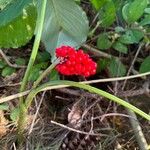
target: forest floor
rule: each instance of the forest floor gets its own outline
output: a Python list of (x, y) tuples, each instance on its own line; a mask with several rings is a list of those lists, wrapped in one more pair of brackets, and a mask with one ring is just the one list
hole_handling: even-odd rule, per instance
[[(134, 114), (128, 110), (105, 98), (78, 88), (69, 87), (65, 88), (60, 88), (39, 93), (35, 98), (31, 108), (30, 109), (28, 115), (28, 121), (25, 132), (26, 138), (25, 143), (21, 149), (36, 150), (100, 150), (139, 150), (138, 138), (137, 134), (142, 131), (143, 135), (141, 137), (150, 144), (150, 123), (137, 115), (138, 121), (137, 129), (132, 125), (132, 120), (134, 120), (134, 125), (137, 120), (132, 118)], [(14, 96), (11, 100), (7, 101), (10, 110), (0, 110), (0, 150), (15, 150), (16, 146), (16, 122), (13, 122), (10, 116), (12, 110), (18, 106), (19, 97), (14, 95), (19, 92), (20, 85), (26, 68), (17, 68), (15, 72), (11, 75), (6, 77), (0, 77), (0, 97), (2, 98), (10, 96)], [(150, 81), (150, 76), (126, 80), (95, 83), (90, 85), (108, 92), (125, 100), (149, 114), (150, 112), (150, 95), (149, 91)], [(16, 58), (20, 57), (28, 61), (29, 59), (32, 47), (32, 39), (31, 42), (22, 48), (16, 49), (4, 49), (3, 52), (9, 61), (14, 64)], [(110, 78), (109, 72), (106, 70), (105, 70), (87, 79), (75, 76), (66, 77), (61, 75), (59, 79), (63, 79), (80, 82), (88, 80), (105, 79)], [(135, 74), (133, 65), (137, 65), (132, 63), (135, 58), (136, 50), (126, 57), (118, 56), (122, 60), (128, 69), (132, 68), (130, 74)], [(98, 51), (94, 51), (89, 48), (89, 46), (95, 47), (95, 38), (88, 40), (86, 45), (82, 46), (84, 48), (88, 46), (88, 52), (93, 59), (97, 61), (101, 57)], [(143, 45), (142, 54), (145, 55), (149, 55), (149, 51), (144, 51), (145, 47)], [(29, 90), (33, 82), (28, 82), (28, 88)], [(44, 51), (43, 45), (40, 48), (40, 52)], [(134, 49), (138, 49), (138, 45), (134, 45)], [(46, 78), (43, 82), (47, 82), (50, 78)], [(92, 15), (88, 8), (86, 12)], [(108, 51), (108, 54), (114, 55), (112, 53)], [(2, 60), (5, 57), (1, 57)]]

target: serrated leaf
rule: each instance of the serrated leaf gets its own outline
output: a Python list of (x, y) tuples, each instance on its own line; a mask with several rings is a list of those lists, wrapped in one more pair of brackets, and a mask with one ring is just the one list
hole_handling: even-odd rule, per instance
[(62, 45), (68, 45), (74, 47), (79, 47), (82, 43), (86, 41), (87, 36), (89, 28), (88, 25), (88, 21), (85, 12), (72, 0), (48, 0), (47, 2), (46, 15), (43, 29), (42, 40), (46, 48), (46, 50), (50, 52), (53, 57), (55, 53), (54, 52), (56, 48)]
[(137, 43), (143, 38), (144, 34), (142, 31), (135, 29), (128, 29), (130, 30), (126, 30), (125, 34), (122, 35), (119, 39), (119, 41), (125, 44), (130, 44)]
[(17, 48), (26, 44), (32, 37), (33, 36), (36, 22), (36, 10), (34, 6), (31, 6), (26, 9), (24, 9), (22, 15), (18, 17), (8, 24), (0, 27), (0, 48)]
[(147, 57), (146, 57), (140, 67), (140, 68), (139, 72), (142, 73), (144, 73), (150, 71), (150, 56), (149, 56)]
[(119, 59), (118, 59), (112, 58), (114, 59), (111, 59), (108, 69), (110, 73), (111, 76), (114, 77), (124, 76), (126, 73), (126, 68), (125, 67)]
[(15, 61), (16, 64), (19, 65), (25, 65), (26, 64), (26, 60), (23, 58), (17, 58)]
[(22, 14), (22, 11), (24, 7), (34, 1), (32, 0), (14, 0), (12, 4), (8, 5), (0, 14), (0, 26), (3, 26), (7, 24), (17, 17)]
[(128, 50), (127, 46), (118, 41), (117, 41), (113, 44), (113, 48), (118, 51), (122, 53), (127, 54)]
[(90, 0), (90, 1), (95, 8), (97, 10), (98, 10), (109, 0)]
[(147, 0), (141, 0), (143, 1), (139, 0), (134, 0), (133, 2), (131, 1), (125, 5), (124, 6), (122, 10), (122, 14), (124, 19), (127, 23), (132, 23), (136, 21), (143, 15), (144, 11), (144, 10), (147, 6), (148, 2)]
[(115, 6), (113, 2), (114, 1), (108, 1), (101, 9), (99, 12), (99, 16), (102, 28), (103, 27), (107, 27), (113, 24), (114, 20), (115, 22), (116, 12)]
[(143, 18), (145, 19), (142, 19), (140, 23), (138, 24), (142, 26), (149, 25), (150, 23), (150, 14), (148, 15), (147, 15)]
[(15, 108), (11, 111), (10, 116), (11, 120), (15, 122), (18, 120), (19, 114), (19, 108), (17, 107)]
[(107, 33), (103, 33), (99, 35), (97, 42), (97, 47), (100, 49), (105, 49), (103, 50), (110, 48), (112, 44), (112, 43), (109, 39)]
[(0, 105), (0, 110), (9, 110), (9, 105), (5, 103), (1, 104)]
[(16, 71), (15, 68), (13, 68), (8, 66), (6, 67), (2, 70), (2, 73), (1, 73), (3, 77), (9, 76), (10, 75)]

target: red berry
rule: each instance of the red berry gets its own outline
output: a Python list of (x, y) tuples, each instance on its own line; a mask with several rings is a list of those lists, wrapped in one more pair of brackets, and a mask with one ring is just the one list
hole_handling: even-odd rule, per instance
[(94, 75), (96, 72), (97, 65), (91, 58), (90, 59), (88, 54), (84, 53), (84, 51), (80, 49), (81, 50), (76, 51), (74, 48), (67, 46), (63, 46), (61, 47), (56, 49), (56, 57), (61, 57), (64, 61), (57, 65), (56, 67), (57, 71), (61, 73), (61, 74), (68, 75), (81, 75), (87, 77), (91, 76), (89, 75)]

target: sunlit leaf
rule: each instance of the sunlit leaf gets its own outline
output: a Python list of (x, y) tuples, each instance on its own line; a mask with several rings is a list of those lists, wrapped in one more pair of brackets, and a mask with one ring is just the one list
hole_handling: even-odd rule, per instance
[(112, 25), (115, 20), (116, 14), (116, 9), (114, 4), (113, 1), (108, 1), (101, 9), (99, 12), (99, 16), (102, 28), (103, 27), (107, 27), (111, 25)]
[(122, 10), (122, 12), (124, 20), (128, 23), (132, 23), (136, 21), (143, 15), (144, 11), (144, 10), (147, 6), (148, 2), (147, 0), (134, 0), (133, 2), (131, 1), (125, 5), (124, 6)]
[[(0, 26), (3, 26), (7, 24), (17, 17), (22, 14), (22, 11), (26, 5), (30, 4), (30, 3), (34, 1), (32, 0), (13, 0), (13, 3), (8, 5), (1, 13), (0, 11)], [(5, 3), (7, 2), (3, 0), (2, 2)], [(9, 2), (11, 1), (9, 0), (9, 1), (7, 0)]]
[(90, 0), (92, 4), (95, 8), (97, 10), (98, 10), (109, 0)]
[(48, 0), (47, 3), (46, 14), (43, 31), (42, 40), (45, 45), (46, 49), (46, 50), (50, 52), (52, 56), (54, 56), (54, 52), (56, 47), (58, 47), (62, 45), (67, 45), (75, 47), (79, 47), (82, 43), (86, 41), (87, 36), (89, 27), (88, 26), (88, 21), (85, 12), (72, 0)]
[(17, 48), (26, 44), (32, 37), (33, 36), (36, 22), (36, 8), (33, 6), (31, 6), (26, 9), (23, 10), (22, 15), (21, 15), (12, 21), (7, 24), (8, 25), (2, 26), (0, 28), (0, 48), (8, 48), (12, 47), (13, 48)]

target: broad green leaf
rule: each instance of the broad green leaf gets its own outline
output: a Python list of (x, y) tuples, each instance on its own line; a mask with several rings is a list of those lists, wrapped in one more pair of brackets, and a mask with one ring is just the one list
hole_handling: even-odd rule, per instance
[(125, 34), (122, 35), (119, 39), (119, 41), (125, 44), (130, 44), (137, 43), (143, 38), (144, 34), (142, 31), (135, 29), (128, 29), (130, 30), (126, 30)]
[(25, 65), (26, 64), (26, 60), (23, 58), (17, 58), (15, 61), (16, 64), (19, 65)]
[(9, 4), (14, 0), (0, 0), (0, 10), (2, 10)]
[(112, 25), (115, 20), (116, 14), (116, 9), (114, 4), (113, 1), (108, 1), (100, 10), (99, 12), (99, 16), (102, 28), (103, 27), (107, 27), (111, 25)]
[(33, 36), (36, 22), (36, 8), (33, 6), (31, 6), (26, 9), (23, 10), (22, 15), (21, 15), (6, 25), (0, 27), (0, 48), (8, 48), (12, 47), (13, 48), (17, 48), (26, 44), (32, 37)]
[(2, 71), (1, 75), (4, 77), (9, 76), (10, 75), (16, 71), (15, 68), (9, 67), (7, 67), (9, 66), (5, 67)]
[(140, 23), (138, 24), (142, 26), (149, 25), (150, 23), (150, 14), (148, 15), (147, 15), (143, 18), (145, 19), (142, 19)]
[(109, 0), (90, 0), (90, 1), (95, 8), (97, 10), (98, 10)]
[(62, 45), (68, 45), (74, 47), (79, 47), (82, 43), (86, 41), (87, 36), (89, 27), (88, 26), (88, 21), (85, 12), (72, 0), (48, 0), (47, 2), (46, 15), (43, 29), (42, 40), (45, 46), (47, 51), (51, 53), (52, 57), (54, 57), (55, 53), (54, 54), (56, 47), (60, 47)]
[(19, 108), (17, 107), (15, 108), (11, 111), (10, 116), (11, 120), (15, 122), (18, 120), (19, 114)]
[(139, 72), (142, 73), (144, 73), (150, 71), (150, 56), (149, 56), (147, 57), (146, 57), (140, 67), (140, 68)]
[(112, 58), (114, 59), (111, 59), (108, 69), (110, 73), (111, 76), (114, 77), (124, 76), (126, 73), (126, 68), (125, 67), (119, 59), (118, 59)]
[(114, 43), (113, 46), (114, 49), (122, 53), (127, 54), (128, 50), (127, 46), (118, 41)]
[(107, 33), (103, 33), (101, 34), (100, 34), (98, 39), (97, 42), (97, 47), (100, 49), (106, 49), (110, 48), (112, 44), (108, 37)]
[(132, 23), (136, 21), (143, 15), (144, 11), (144, 10), (147, 6), (148, 2), (147, 0), (134, 0), (133, 2), (131, 1), (125, 5), (124, 6), (122, 10), (122, 12), (124, 20), (128, 23)]
[(7, 24), (17, 17), (22, 14), (23, 8), (25, 12), (26, 10), (24, 8), (26, 5), (31, 3), (32, 2), (34, 1), (32, 0), (13, 0), (13, 3), (8, 5), (4, 10), (3, 9), (1, 13), (0, 11), (0, 26), (3, 26)]
[(5, 103), (1, 103), (3, 104), (0, 104), (0, 110), (9, 110), (9, 105)]
[(146, 8), (144, 11), (145, 13), (150, 14), (150, 8)]

